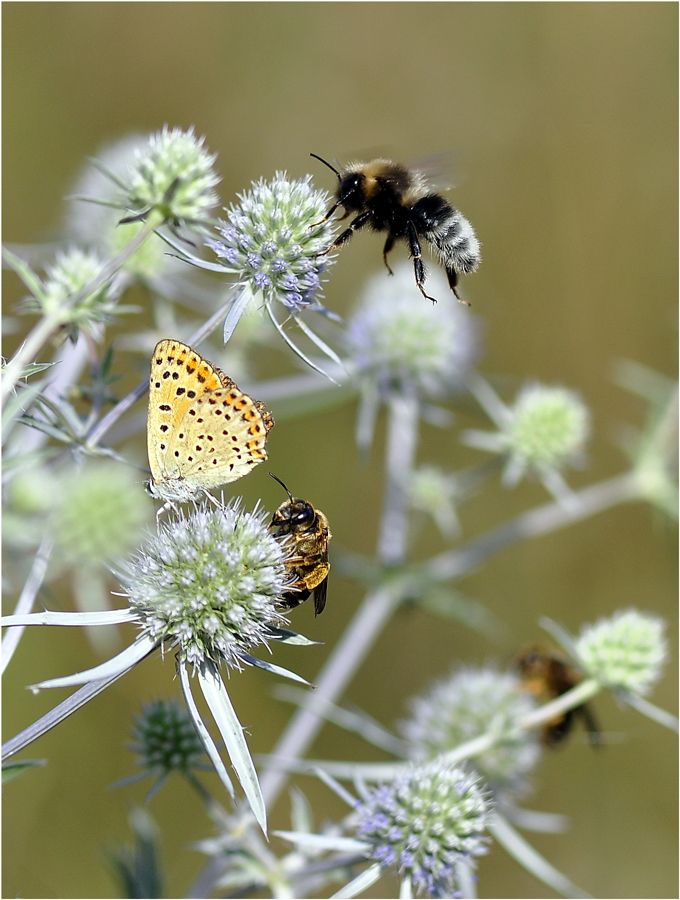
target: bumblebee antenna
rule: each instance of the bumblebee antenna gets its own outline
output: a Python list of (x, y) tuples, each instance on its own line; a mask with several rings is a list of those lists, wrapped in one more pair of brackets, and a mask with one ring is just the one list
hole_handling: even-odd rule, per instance
[(340, 174), (338, 170), (333, 166), (321, 157), (314, 153), (310, 153), (310, 156), (320, 161), (329, 168), (337, 175), (340, 181)]
[(292, 495), (284, 483), (275, 475), (271, 472), (269, 472), (270, 476), (280, 484), (284, 489), (288, 495), (291, 502), (293, 502), (293, 497)]

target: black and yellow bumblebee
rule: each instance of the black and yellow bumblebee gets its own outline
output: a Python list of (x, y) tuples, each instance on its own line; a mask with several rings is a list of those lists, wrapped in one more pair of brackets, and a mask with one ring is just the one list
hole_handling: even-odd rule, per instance
[[(560, 696), (578, 685), (583, 679), (582, 675), (568, 663), (567, 658), (556, 649), (541, 644), (526, 649), (517, 657), (516, 666), (525, 691), (531, 694), (541, 703), (546, 703)], [(572, 730), (577, 718), (581, 719), (587, 731), (591, 745), (595, 747), (602, 743), (602, 736), (592, 712), (586, 703), (560, 715), (543, 726), (541, 732), (541, 740), (544, 745), (552, 747), (563, 741)]]
[(313, 591), (315, 615), (319, 615), (325, 608), (330, 564), (328, 560), (328, 544), (332, 536), (326, 516), (307, 501), (293, 497), (284, 483), (272, 473), (269, 474), (282, 486), (288, 495), (288, 500), (281, 504), (274, 514), (270, 525), (274, 538), (281, 538), (288, 535), (292, 538), (294, 554), (287, 562), (288, 569), (296, 579), (290, 590), (284, 593), (281, 605), (281, 609), (292, 609), (306, 600)]
[(326, 222), (340, 205), (345, 209), (342, 218), (355, 214), (348, 228), (337, 236), (321, 256), (343, 246), (356, 231), (366, 226), (377, 232), (386, 232), (387, 236), (383, 251), (384, 262), (390, 273), (387, 255), (399, 239), (406, 242), (413, 262), (416, 285), (425, 298), (437, 302), (425, 292), (426, 271), (422, 258), (421, 238), (429, 243), (433, 252), (445, 269), (451, 289), (459, 301), (469, 305), (459, 294), (457, 288), (459, 275), (475, 272), (481, 260), (480, 245), (471, 223), (431, 185), (425, 173), (382, 158), (350, 164), (339, 170), (312, 152), (313, 156), (334, 171), (339, 181), (334, 203), (320, 222)]

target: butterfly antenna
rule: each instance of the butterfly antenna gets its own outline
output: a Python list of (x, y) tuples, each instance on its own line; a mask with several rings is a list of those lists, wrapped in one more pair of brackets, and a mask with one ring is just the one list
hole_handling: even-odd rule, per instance
[(339, 180), (341, 177), (339, 171), (332, 165), (321, 157), (314, 153), (310, 153), (310, 156), (320, 161), (330, 169), (336, 174)]
[(271, 472), (269, 472), (270, 476), (280, 484), (284, 489), (288, 495), (291, 502), (293, 501), (293, 498), (291, 493), (283, 482), (275, 475)]

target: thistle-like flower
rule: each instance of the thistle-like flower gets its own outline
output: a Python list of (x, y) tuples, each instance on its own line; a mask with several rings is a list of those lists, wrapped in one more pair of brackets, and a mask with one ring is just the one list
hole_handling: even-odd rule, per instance
[(178, 772), (201, 790), (200, 785), (193, 774), (195, 769), (210, 769), (204, 758), (204, 749), (191, 719), (185, 710), (176, 699), (158, 699), (143, 706), (141, 714), (134, 717), (131, 750), (137, 754), (137, 763), (142, 771), (116, 783), (117, 787), (135, 782), (150, 775), (156, 779), (146, 798), (147, 802), (158, 792), (172, 772)]
[(486, 732), (495, 731), (505, 736), (473, 759), (472, 764), (495, 794), (505, 791), (520, 793), (526, 786), (526, 778), (539, 760), (540, 750), (536, 734), (519, 728), (522, 719), (536, 707), (532, 699), (522, 691), (519, 680), (514, 676), (490, 667), (478, 668), (468, 667), (455, 672), (448, 678), (435, 682), (427, 695), (410, 699), (411, 718), (401, 723), (401, 732), (409, 743), (411, 759), (422, 761), (428, 760)]
[(277, 602), (289, 587), (290, 577), (285, 565), (286, 549), (267, 532), (265, 512), (244, 513), (237, 503), (220, 510), (200, 508), (187, 517), (181, 515), (167, 523), (159, 523), (159, 532), (122, 572), (131, 608), (136, 613), (146, 634), (166, 647), (178, 646), (181, 663), (200, 665), (207, 661), (239, 669), (243, 661), (251, 661), (248, 651), (271, 637), (271, 626), (280, 626), (286, 621), (277, 609)]
[(239, 195), (240, 203), (226, 210), (228, 220), (219, 226), (220, 239), (208, 243), (220, 260), (224, 271), (237, 275), (239, 282), (249, 287), (252, 295), (262, 293), (266, 301), (276, 300), (290, 312), (297, 313), (304, 309), (320, 309), (319, 298), (322, 275), (333, 260), (321, 255), (333, 239), (333, 226), (328, 222), (321, 222), (330, 197), (324, 192), (315, 190), (311, 184), (311, 175), (291, 182), (283, 172), (277, 172), (273, 181), (253, 183), (252, 190)]
[(349, 323), (347, 341), (351, 360), (358, 379), (376, 385), (381, 395), (413, 386), (426, 396), (441, 397), (464, 386), (471, 367), (479, 356), (478, 326), (475, 319), (457, 303), (440, 272), (432, 271), (427, 284), (440, 299), (435, 306), (424, 302), (422, 296), (413, 290), (413, 268), (407, 262), (395, 267), (394, 279), (381, 274), (370, 279), (357, 309)]
[(523, 388), (512, 406), (508, 407), (493, 393), (491, 387), (480, 380), (476, 384), (475, 393), (487, 412), (494, 420), (499, 429), (496, 433), (474, 430), (466, 431), (463, 438), (469, 445), (505, 455), (507, 459), (503, 480), (506, 485), (514, 486), (528, 472), (535, 473), (558, 500), (569, 502), (570, 492), (559, 471), (569, 464), (576, 464), (581, 460), (590, 429), (590, 416), (587, 408), (575, 392), (561, 387), (532, 384)]
[(148, 505), (140, 491), (133, 472), (111, 461), (90, 461), (83, 467), (66, 473), (62, 478), (55, 478), (48, 527), (54, 538), (56, 547), (62, 557), (74, 564), (92, 565), (121, 558), (132, 550), (149, 518)]
[[(250, 655), (250, 649), (273, 640), (310, 643), (281, 625), (286, 621), (277, 608), (291, 587), (288, 563), (291, 550), (272, 536), (267, 527), (268, 517), (264, 511), (244, 512), (238, 499), (226, 506), (197, 505), (190, 514), (179, 513), (157, 531), (120, 574), (129, 598), (129, 608), (96, 613), (43, 613), (3, 617), (1, 625), (98, 625), (131, 622), (141, 629), (134, 643), (109, 661), (90, 670), (36, 684), (32, 690), (114, 680), (159, 647), (165, 652), (177, 648), (177, 668), (189, 715), (205, 749), (232, 797), (233, 789), (226, 767), (193, 699), (189, 675), (190, 664), (221, 733), (232, 762), (261, 828), (266, 829), (266, 814), (258, 779), (241, 727), (218, 669), (222, 662), (232, 669), (240, 669), (245, 662), (306, 684), (298, 675)], [(60, 720), (56, 708), (53, 723), (41, 719), (41, 729), (26, 739), (26, 744)], [(13, 743), (23, 747), (20, 736)]]
[[(39, 293), (22, 300), (22, 310), (29, 312), (39, 312), (57, 324), (65, 328), (70, 337), (75, 340), (80, 329), (87, 331), (97, 340), (101, 338), (105, 325), (113, 319), (119, 294), (122, 286), (118, 280), (98, 288), (91, 293), (81, 296), (88, 285), (100, 276), (105, 264), (95, 251), (85, 251), (77, 247), (72, 247), (65, 251), (59, 251), (56, 255), (55, 262), (46, 268), (46, 278)], [(121, 307), (117, 311), (126, 311)]]
[(158, 213), (161, 220), (177, 225), (200, 223), (208, 218), (211, 210), (218, 204), (218, 198), (214, 190), (220, 180), (213, 168), (216, 157), (204, 148), (204, 138), (196, 138), (193, 127), (186, 131), (176, 128), (170, 129), (166, 124), (161, 131), (151, 135), (145, 148), (135, 150), (135, 160), (124, 183), (126, 190), (126, 204), (133, 214), (126, 219), (130, 221), (146, 219), (151, 211)]
[(575, 644), (577, 658), (584, 671), (603, 685), (616, 689), (623, 689), (638, 695), (648, 694), (659, 678), (668, 654), (667, 645), (664, 635), (665, 622), (657, 616), (631, 609), (619, 611), (609, 618), (603, 618), (593, 625), (585, 626)]
[[(95, 249), (106, 257), (114, 257), (123, 250), (140, 230), (142, 222), (131, 222), (120, 224), (121, 210), (127, 208), (126, 202), (121, 199), (121, 186), (140, 155), (146, 153), (151, 137), (132, 134), (98, 150), (96, 163), (87, 165), (74, 186), (66, 214), (65, 229), (70, 238), (79, 244)], [(146, 282), (151, 281), (165, 272), (185, 266), (169, 253), (166, 243), (154, 233), (147, 239), (125, 263), (119, 275), (124, 278), (138, 278)]]
[(372, 790), (357, 809), (357, 837), (370, 844), (370, 855), (383, 869), (395, 868), (402, 878), (409, 878), (414, 888), (431, 896), (455, 896), (458, 863), (474, 864), (474, 858), (487, 852), (484, 832), (491, 820), (492, 813), (488, 798), (480, 788), (478, 777), (460, 768), (433, 763), (429, 766), (414, 768), (410, 773)]

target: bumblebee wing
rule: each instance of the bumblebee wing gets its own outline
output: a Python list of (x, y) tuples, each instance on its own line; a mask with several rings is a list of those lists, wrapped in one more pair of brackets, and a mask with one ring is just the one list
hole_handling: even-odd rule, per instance
[(325, 608), (327, 596), (328, 574), (324, 579), (314, 590), (314, 600), (315, 616), (321, 614)]
[(431, 188), (437, 191), (447, 191), (456, 187), (465, 180), (465, 175), (461, 150), (451, 150), (447, 151), (437, 152), (412, 158), (408, 161), (409, 167), (415, 169), (424, 177)]
[(603, 742), (603, 738), (596, 719), (589, 705), (585, 704), (574, 709), (574, 713), (580, 715), (586, 728), (591, 746), (597, 748), (601, 746)]

